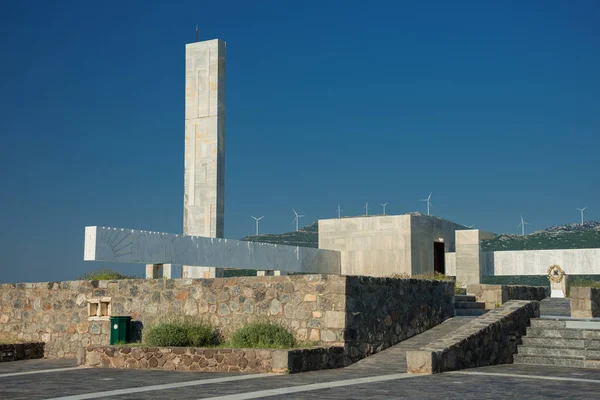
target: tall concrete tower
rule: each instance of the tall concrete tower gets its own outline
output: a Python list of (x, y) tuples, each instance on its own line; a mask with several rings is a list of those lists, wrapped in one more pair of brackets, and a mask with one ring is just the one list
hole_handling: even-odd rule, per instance
[[(224, 166), (225, 144), (225, 69), (226, 45), (224, 41), (216, 39), (186, 45), (186, 84), (185, 107), (185, 147), (184, 178), (184, 235), (222, 238), (224, 234)], [(210, 266), (200, 267), (183, 266), (182, 274), (183, 278), (210, 278), (222, 276), (222, 270)]]

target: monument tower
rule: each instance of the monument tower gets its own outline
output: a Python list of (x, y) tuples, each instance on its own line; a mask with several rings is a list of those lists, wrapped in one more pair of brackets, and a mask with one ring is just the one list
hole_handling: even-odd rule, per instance
[[(219, 39), (186, 44), (186, 83), (185, 106), (185, 150), (184, 173), (184, 235), (220, 238), (224, 237), (224, 166), (225, 144), (225, 69), (226, 43)], [(183, 266), (182, 278), (212, 278), (222, 276), (222, 270), (210, 266), (196, 267)]]

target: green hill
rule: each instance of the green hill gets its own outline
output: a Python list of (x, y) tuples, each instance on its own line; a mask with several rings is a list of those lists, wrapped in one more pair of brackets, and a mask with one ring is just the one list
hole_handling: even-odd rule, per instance
[(239, 239), (243, 241), (247, 241), (286, 245), (318, 248), (318, 223), (316, 222), (306, 226), (296, 231), (279, 234), (264, 234), (247, 236)]
[(524, 250), (572, 249), (587, 248), (596, 248), (600, 247), (600, 222), (590, 221), (583, 224), (572, 224), (552, 227), (544, 230), (537, 231), (527, 235), (503, 234), (497, 235), (494, 239), (482, 242), (482, 251), (488, 252), (495, 251)]

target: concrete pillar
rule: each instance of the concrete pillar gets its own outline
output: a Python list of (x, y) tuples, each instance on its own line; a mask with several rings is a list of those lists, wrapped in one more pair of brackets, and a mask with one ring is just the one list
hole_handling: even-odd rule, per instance
[(172, 279), (172, 264), (163, 264), (163, 270), (162, 277), (166, 279)]
[[(224, 234), (224, 177), (225, 133), (225, 42), (219, 39), (186, 44), (186, 84), (185, 107), (185, 150), (184, 173), (184, 234), (196, 236), (222, 238)], [(223, 275), (223, 270), (209, 266), (193, 267), (183, 265), (182, 278), (215, 278)]]
[(459, 230), (455, 231), (455, 239), (456, 279), (457, 283), (463, 286), (474, 284), (481, 284), (483, 265), (484, 259), (481, 253), (481, 240), (489, 240), (495, 235), (493, 234), (476, 229), (470, 230)]
[(163, 274), (163, 264), (146, 264), (146, 279), (154, 279), (161, 278)]

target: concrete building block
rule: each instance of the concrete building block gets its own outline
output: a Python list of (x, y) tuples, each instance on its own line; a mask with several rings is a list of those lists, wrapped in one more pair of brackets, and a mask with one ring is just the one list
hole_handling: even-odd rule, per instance
[(429, 216), (408, 214), (403, 215), (360, 217), (324, 220), (319, 220), (319, 248), (341, 251), (342, 273), (349, 275), (389, 276), (395, 274), (407, 274), (411, 275), (433, 273), (434, 267), (434, 242), (443, 242), (446, 253), (454, 250), (454, 231), (465, 227), (439, 218)]

